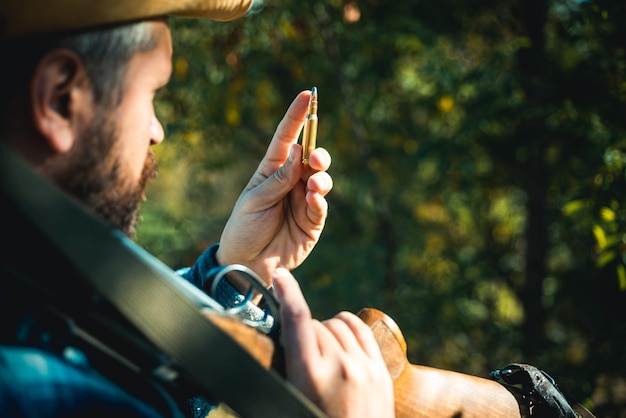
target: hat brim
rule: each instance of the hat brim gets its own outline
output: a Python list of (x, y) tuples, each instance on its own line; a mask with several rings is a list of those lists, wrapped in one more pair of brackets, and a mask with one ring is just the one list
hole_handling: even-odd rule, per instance
[(253, 0), (43, 0), (5, 0), (0, 3), (0, 40), (38, 34), (74, 30), (169, 15), (211, 19), (219, 21), (231, 21), (243, 16), (251, 7)]

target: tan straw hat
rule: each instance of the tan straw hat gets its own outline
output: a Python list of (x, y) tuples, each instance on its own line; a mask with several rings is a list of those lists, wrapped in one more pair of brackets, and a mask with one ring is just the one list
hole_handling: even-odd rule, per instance
[(244, 15), (251, 7), (253, 0), (0, 0), (0, 40), (36, 34), (78, 29), (166, 15), (205, 18), (221, 21), (228, 21), (236, 19)]

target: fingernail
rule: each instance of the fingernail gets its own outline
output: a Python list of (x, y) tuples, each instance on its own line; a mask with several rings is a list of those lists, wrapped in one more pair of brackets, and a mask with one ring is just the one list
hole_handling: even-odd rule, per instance
[(277, 271), (281, 268), (279, 268), (272, 273), (272, 283), (274, 290), (279, 298), (282, 296), (282, 280), (283, 276), (280, 271)]
[(272, 278), (277, 278), (282, 281), (291, 276), (290, 270), (284, 267), (280, 266), (273, 271)]
[(272, 278), (273, 280), (279, 278), (277, 279), (281, 280), (281, 278), (285, 276), (285, 271), (289, 271), (283, 267), (278, 267), (273, 271), (272, 276)]

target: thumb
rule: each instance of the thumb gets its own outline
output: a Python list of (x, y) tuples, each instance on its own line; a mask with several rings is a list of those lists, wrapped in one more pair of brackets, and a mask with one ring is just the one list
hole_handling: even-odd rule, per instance
[(288, 270), (283, 268), (279, 268), (274, 271), (272, 278), (277, 297), (280, 301), (280, 308), (282, 328), (282, 335), (284, 343), (288, 372), (299, 367), (306, 358), (317, 358), (319, 354), (315, 330), (310, 310), (298, 282)]

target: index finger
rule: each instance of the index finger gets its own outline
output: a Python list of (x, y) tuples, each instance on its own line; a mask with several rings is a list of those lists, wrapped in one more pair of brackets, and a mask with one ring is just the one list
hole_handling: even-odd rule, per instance
[(297, 141), (304, 122), (310, 96), (310, 91), (306, 90), (299, 93), (292, 102), (287, 111), (278, 125), (274, 135), (261, 164), (263, 169), (267, 168), (268, 173), (263, 173), (268, 175), (274, 172), (278, 166), (282, 165), (287, 158), (291, 145)]
[(285, 352), (285, 357), (288, 362), (295, 362), (295, 364), (301, 364), (303, 359), (316, 359), (321, 355), (317, 344), (317, 340), (310, 309), (305, 300), (299, 285), (293, 276), (285, 268), (278, 268), (273, 275), (273, 285), (277, 296), (280, 301), (280, 308), (282, 327), (282, 335)]

